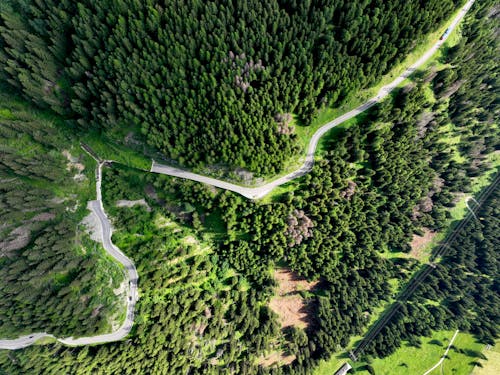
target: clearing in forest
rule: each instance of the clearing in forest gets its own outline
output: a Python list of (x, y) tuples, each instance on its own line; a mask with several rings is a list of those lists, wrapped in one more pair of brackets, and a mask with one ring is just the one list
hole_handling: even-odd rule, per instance
[(266, 367), (268, 367), (274, 364), (278, 363), (281, 365), (288, 365), (292, 363), (295, 359), (297, 357), (294, 355), (285, 355), (281, 352), (275, 351), (268, 355), (259, 357), (258, 361), (257, 359), (257, 364)]
[(428, 245), (432, 242), (437, 233), (427, 228), (423, 228), (423, 235), (414, 234), (412, 240), (410, 244), (411, 250), (409, 256), (418, 260), (422, 260), (423, 255), (424, 256), (429, 254), (424, 250), (428, 249)]
[(309, 282), (288, 269), (281, 268), (275, 271), (274, 276), (278, 284), (277, 290), (277, 294), (271, 298), (269, 307), (279, 316), (279, 320), (282, 328), (292, 326), (300, 328), (306, 328), (309, 322), (308, 316), (309, 312), (308, 308), (299, 291), (311, 291), (319, 282)]

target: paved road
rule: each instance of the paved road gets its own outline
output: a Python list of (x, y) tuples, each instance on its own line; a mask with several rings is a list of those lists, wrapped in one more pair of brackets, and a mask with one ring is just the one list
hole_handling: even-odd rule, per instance
[[(251, 188), (238, 185), (197, 174), (173, 167), (152, 162), (151, 172), (163, 174), (193, 180), (238, 193), (250, 199), (258, 199), (265, 196), (277, 187), (304, 175), (312, 169), (314, 162), (314, 155), (320, 138), (327, 132), (338, 125), (356, 116), (370, 108), (385, 97), (398, 86), (418, 68), (428, 61), (434, 53), (438, 50), (447, 38), (437, 41), (420, 59), (407, 69), (391, 83), (381, 88), (377, 96), (369, 100), (355, 109), (350, 111), (326, 124), (317, 130), (312, 137), (309, 143), (304, 164), (297, 170), (289, 174), (261, 186)], [(469, 0), (452, 22), (449, 27), (450, 33), (465, 15), (472, 5), (475, 0)]]
[[(135, 305), (138, 299), (138, 292), (137, 288), (138, 280), (138, 274), (133, 262), (120, 251), (111, 241), (112, 231), (110, 222), (106, 215), (102, 204), (101, 183), (101, 179), (103, 162), (99, 162), (96, 178), (96, 186), (97, 200), (90, 201), (88, 205), (89, 209), (96, 214), (99, 220), (99, 229), (101, 233), (102, 243), (104, 248), (110, 255), (124, 266), (129, 281), (127, 291), (127, 306), (126, 317), (122, 325), (115, 332), (95, 336), (75, 338), (71, 337), (57, 339), (57, 341), (70, 346), (75, 346), (106, 343), (120, 340), (127, 336), (133, 326)], [(11, 340), (0, 340), (0, 349), (20, 349), (31, 345), (36, 341), (42, 338), (47, 337), (55, 338), (54, 336), (44, 332), (42, 333), (36, 333), (24, 336)]]
[[(314, 162), (314, 155), (320, 138), (327, 132), (336, 126), (360, 114), (380, 101), (431, 57), (446, 39), (439, 41), (416, 62), (391, 83), (380, 90), (378, 95), (355, 109), (333, 120), (316, 131), (310, 141), (305, 161), (302, 167), (291, 173), (262, 186), (253, 188), (245, 187), (193, 173), (176, 168), (152, 162), (151, 172), (164, 174), (197, 181), (236, 192), (250, 199), (258, 199), (263, 197), (275, 188), (307, 173), (312, 169)], [(97, 200), (89, 202), (89, 207), (99, 218), (103, 244), (106, 251), (125, 267), (129, 280), (129, 284), (127, 300), (127, 312), (125, 321), (119, 329), (113, 333), (89, 337), (73, 338), (62, 338), (57, 340), (67, 345), (81, 345), (96, 344), (116, 341), (125, 337), (130, 331), (133, 324), (135, 304), (138, 298), (137, 284), (138, 276), (134, 263), (121, 252), (111, 241), (112, 228), (102, 206), (101, 183), (102, 161), (96, 159), (98, 163), (96, 190), (97, 194)], [(31, 345), (40, 338), (55, 336), (45, 333), (36, 333), (11, 340), (0, 340), (0, 349), (20, 349)], [(449, 27), (450, 31), (454, 29), (470, 8), (475, 0), (469, 0), (459, 14), (452, 22)], [(91, 155), (95, 160), (95, 155)]]

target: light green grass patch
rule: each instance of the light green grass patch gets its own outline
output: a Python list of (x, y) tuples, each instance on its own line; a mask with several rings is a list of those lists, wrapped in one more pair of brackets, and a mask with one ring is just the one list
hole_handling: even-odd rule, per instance
[(475, 366), (473, 372), (472, 370), (472, 375), (496, 375), (500, 374), (500, 340), (497, 340), (496, 345), (487, 349), (485, 348), (482, 353), (487, 359), (482, 359), (478, 361), (480, 364)]
[(130, 167), (148, 171), (151, 170), (152, 160), (140, 153), (128, 147), (110, 139), (110, 138), (105, 135), (95, 131), (90, 131), (84, 135), (82, 141), (90, 146), (101, 159), (116, 161)]
[[(440, 331), (433, 333), (431, 337), (422, 337), (420, 349), (405, 343), (394, 353), (382, 359), (378, 358), (374, 359), (371, 365), (377, 375), (423, 374), (434, 366), (442, 357), (455, 331)], [(448, 358), (443, 361), (442, 366), (438, 366), (430, 375), (439, 374), (468, 375), (472, 370), (477, 359), (484, 345), (477, 342), (473, 336), (469, 334), (460, 332), (457, 336), (448, 354)], [(355, 363), (356, 374), (366, 375), (370, 373), (365, 368), (366, 363)]]
[(334, 356), (330, 359), (328, 361), (324, 360), (321, 360), (318, 367), (314, 370), (313, 375), (332, 375), (343, 366), (344, 363), (348, 362), (347, 359), (339, 355), (340, 356)]

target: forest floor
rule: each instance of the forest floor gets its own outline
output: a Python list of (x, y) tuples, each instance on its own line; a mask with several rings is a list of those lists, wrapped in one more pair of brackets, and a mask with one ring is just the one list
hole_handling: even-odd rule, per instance
[(296, 356), (294, 355), (285, 355), (280, 352), (276, 351), (264, 356), (261, 356), (257, 361), (258, 364), (264, 366), (264, 367), (268, 367), (274, 364), (278, 363), (283, 365), (287, 365), (291, 363), (295, 360)]

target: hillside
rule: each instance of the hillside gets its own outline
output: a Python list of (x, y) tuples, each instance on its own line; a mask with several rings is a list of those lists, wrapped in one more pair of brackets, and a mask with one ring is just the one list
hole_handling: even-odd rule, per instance
[[(419, 348), (437, 353), (457, 328), (461, 335), (451, 353), (453, 369), (473, 367), (455, 365), (466, 357), (475, 362), (481, 355), (473, 350), (498, 339), (498, 186), (499, 157), (498, 8), (494, 0), (477, 0), (452, 37), (429, 62), (383, 100), (323, 136), (311, 171), (284, 184), (259, 201), (208, 184), (150, 172), (141, 148), (111, 147), (123, 135), (139, 144), (134, 127), (142, 127), (151, 144), (179, 162), (194, 165), (231, 162), (264, 173), (278, 170), (293, 148), (293, 135), (281, 134), (282, 144), (272, 138), (274, 114), (295, 113), (305, 124), (322, 103), (338, 104), (353, 91), (370, 84), (400, 58), (387, 57), (428, 31), (459, 3), (426, 1), (427, 12), (405, 2), (380, 1), (342, 2), (271, 2), (251, 7), (234, 3), (129, 1), (35, 1), (30, 9), (14, 2), (2, 7), (3, 78), (13, 86), (0, 97), (0, 187), (2, 191), (0, 271), (8, 282), (0, 287), (0, 338), (38, 331), (54, 332), (57, 336), (91, 334), (108, 330), (124, 311), (121, 296), (114, 294), (121, 280), (121, 270), (88, 235), (82, 225), (87, 201), (95, 198), (94, 163), (79, 147), (79, 141), (90, 139), (97, 154), (104, 159), (101, 184), (103, 207), (113, 227), (113, 243), (134, 263), (140, 279), (132, 329), (125, 339), (100, 345), (69, 347), (59, 342), (41, 343), (14, 351), (0, 350), (0, 374), (240, 374), (277, 375), (308, 374), (323, 370), (330, 375), (364, 342), (354, 367), (362, 374), (395, 367), (403, 373)], [(364, 13), (383, 30), (393, 30), (399, 42), (381, 38), (376, 51), (353, 42), (378, 36), (364, 21)], [(381, 331), (368, 341), (369, 331), (395, 303), (399, 307)], [(334, 75), (342, 66), (334, 62), (345, 53), (355, 59), (345, 72), (358, 77), (352, 80)], [(59, 69), (35, 72), (35, 56), (51, 60)], [(238, 124), (240, 114), (250, 125), (226, 139), (222, 134)], [(249, 66), (250, 87), (234, 77), (238, 70)], [(409, 293), (405, 292), (423, 270), (432, 270)], [(339, 48), (330, 53), (316, 43), (332, 43)], [(246, 163), (258, 152), (260, 170)], [(35, 100), (36, 83), (42, 83), (43, 99)], [(231, 118), (232, 105), (249, 109)], [(20, 248), (20, 227), (30, 239)], [(219, 89), (216, 103), (205, 85)], [(153, 121), (175, 113), (179, 121)], [(308, 50), (322, 58), (302, 61)], [(387, 20), (378, 8), (398, 13)], [(275, 18), (276, 29), (261, 28)], [(54, 81), (34, 77), (55, 73)], [(74, 41), (54, 38), (64, 32)], [(220, 69), (221, 63), (231, 66), (230, 74)], [(248, 39), (240, 36), (248, 30), (256, 30)], [(204, 116), (205, 110), (222, 118)], [(15, 11), (33, 21), (27, 23)], [(376, 66), (369, 62), (379, 55)]]
[(166, 158), (190, 167), (219, 164), (245, 168), (257, 174), (276, 174), (290, 157), (300, 151), (290, 122), (293, 114), (303, 126), (309, 124), (320, 107), (340, 104), (354, 92), (373, 84), (401, 60), (431, 31), (452, 14), (464, 1), (433, 0), (420, 3), (402, 0), (345, 2), (340, 1), (247, 1), (243, 4), (227, 1), (115, 1), (65, 1), (53, 0), (18, 2), (9, 0), (2, 5), (0, 27), (0, 65), (4, 80), (21, 90), (29, 100), (76, 120), (83, 127), (96, 127), (111, 131), (129, 127), (141, 133), (149, 144), (160, 150)]
[(21, 101), (17, 101), (3, 92), (0, 96), (0, 267), (2, 278), (0, 286), (0, 338), (15, 337), (33, 332), (46, 331), (59, 336), (75, 336), (109, 331), (120, 317), (124, 299), (115, 293), (123, 279), (123, 272), (113, 261), (106, 257), (99, 243), (92, 240), (82, 220), (87, 213), (86, 209), (87, 201), (94, 198), (94, 166), (80, 150), (74, 137), (48, 114), (30, 109)]

